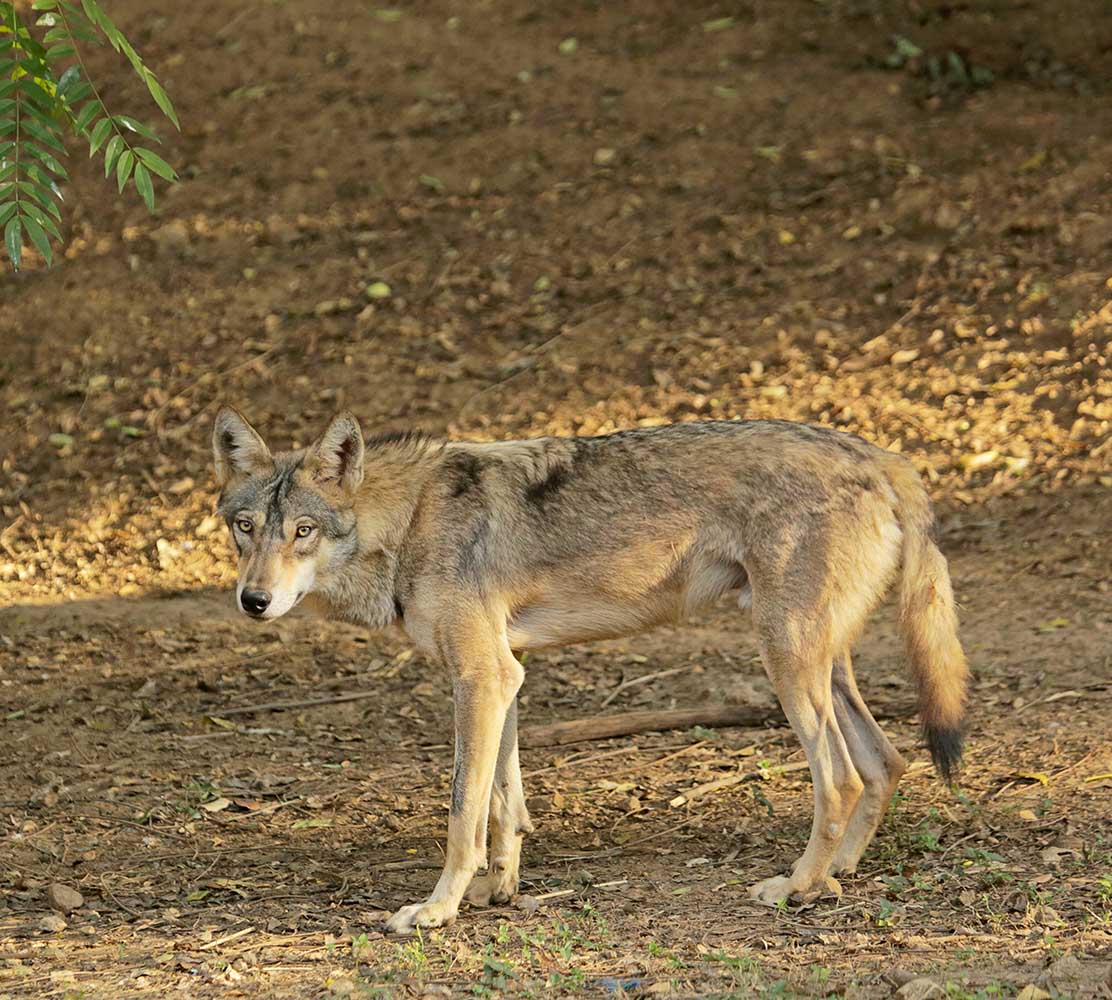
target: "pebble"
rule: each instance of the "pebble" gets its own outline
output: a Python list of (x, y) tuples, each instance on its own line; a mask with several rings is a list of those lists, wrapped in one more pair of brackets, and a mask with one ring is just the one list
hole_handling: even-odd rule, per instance
[(527, 913), (532, 913), (537, 911), (540, 906), (540, 901), (532, 895), (524, 894), (516, 897), (514, 904), (517, 908)]
[(180, 221), (172, 221), (150, 232), (149, 237), (155, 244), (160, 253), (180, 253), (188, 246), (190, 239), (186, 225)]
[(921, 977), (910, 980), (897, 991), (896, 996), (904, 1000), (931, 1000), (936, 997), (944, 997), (944, 991), (940, 984), (934, 980), (926, 977)]
[(39, 921), (39, 928), (46, 933), (58, 933), (66, 929), (68, 924), (60, 915), (51, 913), (45, 916)]
[(47, 901), (52, 908), (63, 913), (69, 913), (81, 907), (84, 903), (84, 899), (80, 892), (72, 888), (56, 882), (47, 889)]

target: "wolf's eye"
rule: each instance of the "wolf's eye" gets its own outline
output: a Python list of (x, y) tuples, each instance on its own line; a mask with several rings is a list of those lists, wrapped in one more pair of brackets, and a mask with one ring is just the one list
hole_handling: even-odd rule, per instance
[(243, 534), (250, 534), (252, 531), (254, 526), (251, 520), (241, 519), (236, 522), (237, 527)]
[(297, 538), (306, 538), (313, 532), (314, 528), (312, 525), (302, 524), (297, 527), (295, 533)]

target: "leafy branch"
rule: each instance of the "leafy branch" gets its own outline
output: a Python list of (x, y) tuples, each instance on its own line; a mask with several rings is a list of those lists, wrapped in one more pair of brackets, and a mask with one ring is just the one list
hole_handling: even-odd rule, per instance
[(53, 260), (52, 239), (62, 243), (60, 205), (64, 200), (60, 184), (69, 178), (58, 157), (67, 155), (65, 129), (88, 142), (90, 158), (102, 153), (106, 179), (114, 174), (119, 194), (130, 180), (150, 211), (155, 207), (154, 176), (173, 183), (178, 177), (172, 166), (139, 139), (156, 144), (161, 142), (152, 128), (132, 116), (111, 113), (87, 70), (81, 45), (108, 43), (128, 61), (165, 117), (177, 128), (181, 127), (172, 103), (160, 82), (125, 36), (95, 0), (34, 0), (36, 33), (23, 22), (11, 0), (0, 0), (0, 225), (7, 254), (16, 270), (20, 267), (27, 239), (50, 265)]

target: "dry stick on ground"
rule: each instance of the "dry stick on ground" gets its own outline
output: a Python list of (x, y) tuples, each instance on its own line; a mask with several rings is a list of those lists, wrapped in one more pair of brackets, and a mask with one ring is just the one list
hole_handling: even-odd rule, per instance
[(670, 729), (687, 729), (697, 725), (707, 727), (742, 726), (760, 726), (770, 721), (783, 722), (783, 717), (778, 709), (750, 706), (721, 706), (693, 709), (661, 710), (649, 710), (594, 717), (528, 728), (520, 733), (520, 745), (525, 748), (548, 747)]
[(689, 670), (690, 666), (685, 666), (663, 670), (642, 675), (628, 680), (624, 680), (605, 698), (600, 707), (605, 708), (624, 690), (637, 685)]
[(364, 691), (332, 696), (309, 699), (268, 703), (230, 708), (219, 711), (215, 710), (207, 714), (218, 716), (222, 718), (233, 715), (259, 713), (263, 712), (348, 702), (378, 697), (382, 697), (381, 689), (374, 691)]
[[(520, 733), (520, 745), (525, 748), (557, 746), (583, 741), (604, 739), (670, 729), (686, 729), (696, 726), (711, 728), (732, 727), (756, 727), (771, 723), (784, 724), (785, 718), (778, 708), (749, 706), (719, 706), (690, 709), (639, 711), (570, 721), (525, 729)], [(886, 707), (873, 712), (878, 719), (903, 717), (912, 714), (912, 709)]]

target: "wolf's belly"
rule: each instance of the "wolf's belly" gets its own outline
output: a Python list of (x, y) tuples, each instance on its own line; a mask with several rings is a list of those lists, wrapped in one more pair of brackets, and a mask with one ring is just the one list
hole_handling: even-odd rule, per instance
[(642, 595), (617, 599), (606, 593), (574, 595), (564, 590), (558, 595), (544, 595), (513, 613), (507, 623), (507, 636), (511, 650), (524, 650), (578, 642), (617, 638), (639, 633), (662, 624), (679, 621), (708, 606), (727, 591), (741, 589), (741, 605), (745, 607), (748, 597), (747, 577), (743, 569), (735, 563), (709, 559)]

